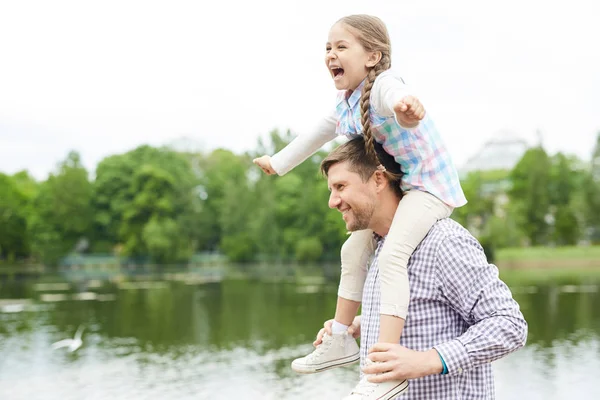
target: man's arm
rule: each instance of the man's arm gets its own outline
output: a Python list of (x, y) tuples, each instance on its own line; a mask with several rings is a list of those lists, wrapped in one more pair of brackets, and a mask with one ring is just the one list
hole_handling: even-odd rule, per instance
[(436, 273), (442, 293), (449, 303), (464, 319), (470, 326), (467, 331), (456, 339), (434, 346), (447, 365), (448, 374), (459, 374), (467, 370), (498, 359), (525, 345), (527, 334), (527, 324), (507, 285), (499, 279), (498, 270), (494, 265), (488, 263), (482, 248), (472, 236), (466, 234), (449, 236), (441, 243), (436, 256)]

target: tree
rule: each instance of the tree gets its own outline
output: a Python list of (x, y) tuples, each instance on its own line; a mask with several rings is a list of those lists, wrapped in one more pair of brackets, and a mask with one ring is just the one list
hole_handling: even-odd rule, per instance
[(113, 244), (122, 243), (124, 255), (139, 257), (150, 256), (154, 261), (162, 263), (184, 261), (190, 256), (194, 249), (194, 244), (190, 232), (190, 224), (187, 220), (194, 220), (196, 211), (197, 197), (194, 190), (196, 183), (189, 161), (186, 157), (167, 148), (158, 149), (148, 146), (142, 146), (122, 155), (112, 156), (101, 161), (96, 171), (96, 181), (94, 187), (97, 212), (96, 224), (97, 232), (96, 240), (106, 241)]
[(558, 153), (551, 158), (551, 168), (549, 178), (549, 199), (554, 222), (553, 226), (552, 237), (553, 241), (559, 245), (574, 244), (578, 242), (580, 236), (580, 232), (579, 224), (575, 209), (572, 204), (576, 196), (581, 183), (581, 173), (576, 166), (580, 161), (572, 157), (570, 158), (561, 153)]
[[(199, 162), (200, 171), (199, 184), (202, 194), (198, 223), (202, 227), (199, 239), (201, 248), (213, 251), (219, 248), (223, 243), (223, 238), (245, 229), (247, 221), (251, 216), (247, 213), (255, 211), (249, 209), (248, 202), (252, 200), (252, 195), (248, 191), (246, 176), (247, 169), (250, 164), (250, 160), (244, 160), (230, 151), (222, 149), (216, 149)], [(232, 249), (232, 242), (229, 240), (227, 248)]]
[[(254, 203), (249, 224), (249, 229), (253, 237), (257, 238), (256, 247), (261, 259), (295, 260), (304, 259), (338, 259), (341, 245), (347, 237), (344, 223), (338, 212), (327, 207), (329, 194), (326, 182), (319, 174), (319, 166), (326, 153), (319, 151), (284, 176), (268, 176), (257, 170), (255, 175), (252, 171), (257, 167), (252, 166), (249, 175), (251, 188), (254, 194)], [(266, 153), (270, 154), (284, 147), (292, 138), (290, 131), (283, 134), (273, 130), (270, 135), (270, 141), (266, 144), (260, 141), (256, 153), (250, 155), (249, 159)], [(319, 242), (321, 246), (314, 246), (315, 241)]]
[(0, 173), (0, 259), (5, 258), (12, 262), (19, 258), (26, 257), (29, 253), (29, 239), (27, 231), (27, 197), (19, 188), (13, 177)]
[(91, 199), (93, 194), (87, 171), (81, 164), (80, 157), (77, 152), (70, 152), (65, 160), (59, 164), (57, 171), (49, 176), (48, 180), (42, 183), (33, 202), (36, 213), (32, 216), (29, 226), (33, 252), (43, 261), (49, 264), (56, 264), (61, 257), (65, 255), (74, 248), (78, 240), (88, 235), (92, 226), (93, 214)]
[(519, 222), (521, 231), (526, 235), (532, 245), (537, 245), (546, 243), (549, 229), (547, 219), (550, 209), (549, 179), (550, 163), (549, 158), (542, 147), (537, 147), (528, 150), (511, 172), (512, 187), (509, 193), (512, 200), (518, 208), (519, 213), (522, 217)]
[(323, 251), (323, 247), (320, 240), (315, 237), (307, 237), (299, 240), (296, 245), (295, 254), (297, 261), (302, 262), (314, 262), (318, 260), (321, 256)]
[(486, 177), (485, 173), (481, 171), (473, 171), (468, 174), (466, 178), (461, 180), (461, 185), (468, 201), (466, 205), (458, 208), (453, 211), (452, 218), (477, 234), (481, 234), (485, 231), (488, 221), (494, 214), (495, 200), (501, 189), (494, 189), (501, 184), (503, 179), (496, 174), (492, 177)]
[(585, 203), (586, 207), (585, 218), (587, 222), (587, 226), (591, 234), (592, 241), (596, 243), (600, 243), (600, 158), (600, 132), (598, 132), (595, 146), (592, 152), (591, 166), (589, 171), (584, 180), (583, 187)]

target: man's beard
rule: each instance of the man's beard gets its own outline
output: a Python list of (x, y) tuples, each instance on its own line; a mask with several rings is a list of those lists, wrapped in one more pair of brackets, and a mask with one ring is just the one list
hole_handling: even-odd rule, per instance
[(362, 207), (358, 207), (352, 206), (350, 212), (353, 216), (350, 222), (346, 224), (346, 229), (351, 232), (367, 229), (371, 221), (375, 208), (373, 203), (369, 203)]

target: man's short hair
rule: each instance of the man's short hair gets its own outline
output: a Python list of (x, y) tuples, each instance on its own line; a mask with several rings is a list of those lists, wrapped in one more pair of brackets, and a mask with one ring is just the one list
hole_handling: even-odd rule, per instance
[(375, 149), (379, 160), (373, 160), (373, 158), (368, 156), (365, 146), (364, 138), (359, 136), (335, 148), (321, 163), (320, 169), (322, 174), (327, 178), (329, 169), (334, 165), (340, 163), (347, 162), (350, 171), (358, 174), (361, 178), (363, 182), (367, 182), (369, 179), (381, 165), (386, 169), (384, 173), (390, 184), (398, 196), (402, 198), (403, 192), (400, 186), (403, 173), (399, 164), (395, 162), (394, 158), (386, 152), (380, 144), (375, 141)]

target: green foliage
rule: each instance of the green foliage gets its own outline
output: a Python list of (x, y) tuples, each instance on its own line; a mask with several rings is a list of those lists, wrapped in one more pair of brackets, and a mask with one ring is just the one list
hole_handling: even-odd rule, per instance
[(298, 241), (296, 245), (295, 254), (297, 261), (302, 262), (314, 262), (320, 259), (323, 252), (323, 247), (320, 241), (317, 237), (309, 237), (307, 238), (303, 238)]
[(147, 249), (148, 254), (156, 263), (186, 262), (192, 254), (191, 247), (189, 243), (189, 239), (183, 236), (176, 221), (167, 217), (154, 216), (144, 225), (141, 239)]
[(583, 186), (583, 193), (585, 212), (585, 224), (591, 233), (591, 238), (594, 243), (600, 243), (600, 132), (598, 132), (595, 146), (592, 152), (592, 158), (590, 168), (584, 179)]
[(519, 210), (522, 217), (519, 222), (520, 228), (525, 234), (532, 245), (537, 245), (546, 242), (549, 230), (549, 225), (547, 221), (547, 217), (550, 207), (550, 192), (549, 188), (550, 178), (550, 161), (544, 149), (540, 147), (536, 147), (527, 151), (511, 173), (512, 187), (510, 191), (511, 200)]
[(228, 259), (234, 262), (245, 262), (254, 260), (255, 256), (255, 240), (248, 232), (239, 232), (223, 238), (221, 245), (223, 253), (227, 255)]
[[(126, 153), (106, 157), (96, 167), (94, 180), (90, 181), (77, 153), (72, 152), (45, 181), (38, 183), (24, 171), (11, 176), (0, 174), (0, 260), (36, 259), (47, 264), (56, 264), (71, 251), (86, 251), (83, 238), (90, 242), (89, 251), (115, 254), (161, 264), (184, 263), (198, 252), (221, 253), (234, 262), (270, 261), (295, 261), (299, 262), (338, 261), (341, 244), (348, 238), (340, 213), (327, 207), (329, 194), (325, 180), (318, 173), (320, 163), (327, 152), (319, 151), (283, 177), (265, 175), (251, 162), (252, 158), (280, 150), (293, 138), (289, 132), (272, 131), (267, 141), (259, 141), (256, 151), (239, 155), (221, 148), (207, 153), (183, 153), (164, 148), (141, 146)], [(558, 246), (576, 244), (583, 238), (600, 242), (600, 134), (589, 166), (575, 158), (559, 153), (549, 157), (541, 147), (530, 149), (512, 171), (502, 170), (472, 172), (461, 181), (469, 204), (455, 210), (452, 216), (480, 239), (490, 257), (503, 255), (503, 249), (521, 247), (525, 244)]]
[(484, 173), (479, 171), (475, 171), (468, 174), (466, 178), (461, 181), (462, 187), (468, 202), (465, 206), (455, 209), (453, 213), (453, 218), (463, 225), (472, 229), (480, 231), (484, 228), (488, 220), (494, 214), (495, 200), (495, 193), (492, 187), (490, 190), (489, 186), (497, 181), (484, 178)]
[(29, 254), (29, 244), (27, 232), (26, 210), (27, 199), (27, 195), (20, 190), (15, 178), (4, 174), (0, 173), (0, 259), (5, 258), (11, 261), (25, 257)]
[(518, 219), (513, 210), (507, 209), (505, 215), (503, 216), (494, 215), (489, 219), (486, 233), (486, 237), (491, 245), (493, 245), (496, 249), (508, 247), (516, 247), (522, 244), (523, 234), (519, 229)]
[(64, 255), (75, 248), (78, 241), (90, 233), (93, 213), (92, 202), (91, 202), (93, 191), (87, 172), (81, 164), (79, 154), (71, 151), (64, 162), (59, 164), (57, 171), (49, 176), (48, 180), (42, 183), (33, 201), (33, 208), (36, 212), (31, 215), (29, 223), (29, 230), (33, 254), (48, 264), (55, 264)]
[(96, 240), (122, 244), (123, 255), (137, 257), (150, 256), (154, 262), (164, 263), (184, 261), (190, 257), (193, 251), (194, 234), (193, 221), (198, 214), (199, 200), (194, 192), (197, 181), (190, 167), (190, 161), (183, 155), (170, 150), (142, 146), (130, 152), (105, 159), (98, 166), (96, 173), (95, 191), (96, 223)]

